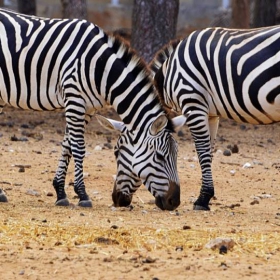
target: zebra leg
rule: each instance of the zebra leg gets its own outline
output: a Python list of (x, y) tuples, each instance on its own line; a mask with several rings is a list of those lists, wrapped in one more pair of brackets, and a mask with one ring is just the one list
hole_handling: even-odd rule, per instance
[[(6, 202), (8, 201), (6, 196), (2, 189), (0, 189), (0, 202)], [(2, 113), (2, 110), (5, 104), (2, 99), (1, 101), (0, 99), (0, 113)]]
[(209, 117), (209, 124), (211, 145), (211, 159), (213, 158), (213, 154), (215, 145), (216, 137), (218, 129), (219, 123), (219, 117), (215, 117), (217, 116), (213, 117)]
[(7, 198), (5, 194), (1, 188), (0, 190), (0, 202), (8, 202)]
[(65, 180), (68, 167), (70, 160), (72, 156), (71, 148), (69, 139), (69, 135), (67, 125), (66, 127), (64, 137), (62, 145), (62, 151), (57, 171), (53, 181), (53, 185), (55, 189), (57, 196), (57, 200), (55, 204), (55, 205), (60, 206), (69, 206), (69, 201), (65, 192)]
[(78, 103), (78, 99), (70, 102), (68, 100), (69, 109), (66, 104), (66, 121), (69, 132), (69, 136), (71, 148), (72, 153), (75, 164), (75, 171), (74, 190), (78, 195), (80, 200), (78, 205), (82, 207), (92, 207), (92, 202), (86, 192), (83, 177), (83, 162), (85, 155), (85, 147), (84, 134), (86, 121), (85, 110), (83, 106)]
[(210, 133), (210, 129), (207, 115), (201, 114), (201, 112), (196, 112), (192, 111), (187, 120), (187, 124), (190, 130), (195, 143), (197, 153), (202, 173), (202, 185), (198, 199), (194, 202), (194, 210), (210, 210), (209, 206), (209, 202), (214, 195), (214, 187), (213, 183), (211, 165), (212, 160), (211, 145), (212, 141), (214, 144), (214, 139), (211, 141)]

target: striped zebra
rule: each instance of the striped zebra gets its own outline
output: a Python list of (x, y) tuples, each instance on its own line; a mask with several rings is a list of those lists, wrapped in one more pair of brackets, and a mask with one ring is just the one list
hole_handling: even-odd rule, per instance
[[(162, 164), (170, 159), (177, 158), (177, 145), (175, 142), (168, 139), (172, 135), (167, 135), (168, 138), (163, 141), (159, 141), (155, 143), (155, 149), (162, 152), (154, 154), (147, 170), (146, 160), (147, 154), (144, 150), (140, 155), (145, 161), (141, 161), (134, 166), (138, 169), (144, 171), (142, 180), (133, 167), (134, 157), (134, 152), (130, 144), (132, 142), (130, 133), (127, 131), (127, 127), (121, 122), (106, 118), (99, 115), (95, 115), (101, 125), (110, 130), (116, 130), (121, 132), (117, 143), (114, 149), (114, 152), (117, 163), (117, 173), (112, 194), (112, 199), (115, 207), (130, 205), (133, 197), (133, 195), (142, 184), (143, 179), (145, 185), (145, 178), (157, 174), (158, 178), (162, 177)], [(171, 194), (180, 196), (180, 190), (175, 183), (170, 182), (170, 186), (165, 195), (169, 198), (169, 204), (173, 205)], [(157, 197), (157, 194), (162, 190), (154, 188), (154, 189), (147, 188), (156, 198), (156, 203), (159, 208), (171, 210), (175, 208), (165, 206)], [(177, 129), (181, 127), (185, 124), (186, 118), (181, 116), (172, 119), (173, 125)], [(172, 178), (177, 176), (175, 173), (177, 169), (171, 161), (167, 170), (169, 175), (173, 173)], [(159, 178), (156, 182), (161, 187), (165, 186), (161, 183)], [(158, 164), (152, 164), (154, 160)], [(166, 155), (166, 159), (164, 159), (164, 155)]]
[(156, 55), (150, 66), (154, 74), (155, 83), (166, 106), (188, 117), (186, 123), (190, 130), (194, 140), (202, 173), (202, 184), (200, 194), (194, 205), (195, 210), (209, 210), (209, 201), (214, 195), (214, 188), (211, 167), (213, 150), (220, 117), (246, 123), (257, 124), (270, 124), (280, 121), (280, 26), (274, 26), (265, 28), (242, 30), (218, 28), (208, 28), (200, 31), (196, 31), (182, 41), (178, 42), (176, 47), (169, 46)]
[[(113, 106), (123, 122), (119, 122), (117, 129), (121, 127), (127, 141), (126, 146), (131, 152), (131, 160), (117, 169), (130, 168), (127, 173), (131, 172), (140, 179), (156, 198), (156, 204), (162, 209), (174, 209), (180, 204), (180, 186), (176, 168), (177, 152), (177, 143), (172, 135), (175, 127), (180, 120), (173, 121), (166, 116), (166, 112), (160, 103), (147, 67), (121, 39), (107, 35), (97, 26), (84, 20), (56, 19), (48, 19), (24, 15), (10, 11), (0, 9), (0, 111), (6, 103), (17, 108), (40, 111), (61, 109), (65, 109), (66, 127), (62, 147), (62, 153), (53, 182), (57, 197), (56, 205), (61, 206), (69, 205), (64, 186), (67, 169), (72, 155), (75, 163), (75, 174), (74, 189), (79, 197), (79, 206), (86, 207), (91, 207), (92, 203), (86, 191), (83, 179), (83, 161), (85, 154), (84, 130), (86, 125), (97, 109), (109, 104)], [(121, 147), (124, 135), (120, 135), (117, 145)], [(1, 201), (8, 200), (2, 190), (0, 196)], [(120, 174), (115, 184), (121, 184)], [(123, 150), (119, 149), (120, 158)], [(182, 115), (181, 120), (186, 120)], [(123, 205), (121, 200), (118, 204)]]

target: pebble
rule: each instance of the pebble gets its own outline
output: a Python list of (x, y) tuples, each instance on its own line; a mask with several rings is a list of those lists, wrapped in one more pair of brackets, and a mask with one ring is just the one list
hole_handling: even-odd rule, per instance
[(229, 149), (225, 149), (223, 153), (224, 156), (231, 156), (232, 153), (231, 152)]
[(39, 192), (38, 192), (34, 190), (29, 189), (29, 190), (26, 191), (26, 194), (34, 196), (39, 196), (40, 195)]
[(103, 148), (99, 145), (95, 146), (94, 150), (97, 151), (101, 151), (102, 149)]
[(253, 166), (251, 164), (247, 162), (247, 163), (244, 164), (242, 168), (245, 169), (250, 168)]
[(222, 245), (219, 249), (219, 253), (222, 254), (227, 254), (227, 250), (228, 250), (226, 246), (224, 245)]
[(235, 243), (233, 239), (229, 238), (217, 238), (210, 240), (205, 246), (205, 248), (214, 250), (221, 247), (221, 246), (225, 246), (227, 249), (228, 250), (234, 247)]

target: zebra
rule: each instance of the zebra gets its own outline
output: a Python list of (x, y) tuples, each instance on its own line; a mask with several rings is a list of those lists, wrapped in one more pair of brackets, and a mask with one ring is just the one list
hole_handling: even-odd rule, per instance
[[(144, 62), (138, 57), (135, 51), (119, 38), (106, 34), (101, 28), (85, 20), (71, 19), (50, 19), (24, 15), (16, 12), (0, 9), (0, 112), (5, 104), (26, 110), (49, 111), (60, 109), (65, 109), (66, 128), (62, 144), (62, 151), (57, 170), (53, 180), (53, 186), (56, 192), (57, 198), (55, 205), (60, 206), (68, 206), (69, 202), (64, 188), (67, 169), (72, 155), (75, 163), (75, 172), (74, 189), (79, 198), (79, 207), (92, 207), (92, 202), (86, 191), (83, 176), (83, 161), (85, 154), (85, 145), (84, 136), (85, 126), (97, 110), (107, 105), (111, 105), (116, 111), (120, 117), (119, 127), (125, 127), (123, 131), (129, 141), (126, 146), (132, 153), (132, 160), (120, 168), (125, 168), (130, 164), (129, 168), (145, 185), (148, 190), (155, 196), (157, 205), (162, 209), (174, 209), (180, 205), (180, 185), (176, 167), (178, 145), (172, 134), (177, 124), (186, 120), (184, 116), (174, 121), (167, 117), (166, 112), (160, 102), (148, 69)], [(0, 196), (0, 201), (7, 202), (7, 197), (1, 189)], [(119, 146), (123, 138), (122, 133), (118, 140)], [(117, 178), (116, 185), (121, 180)], [(119, 152), (121, 157), (122, 149)]]
[(194, 210), (210, 210), (209, 202), (214, 195), (214, 187), (211, 166), (214, 146), (220, 118), (231, 119), (238, 122), (254, 124), (271, 124), (280, 121), (280, 25), (262, 28), (241, 30), (221, 28), (209, 28), (195, 31), (186, 38), (159, 51), (149, 66), (152, 70), (156, 86), (162, 99), (166, 106), (185, 115), (187, 119), (186, 123), (189, 128), (195, 143), (202, 174), (202, 184), (199, 197), (194, 203)]
[[(112, 193), (112, 199), (115, 207), (125, 207), (130, 205), (133, 197), (133, 195), (142, 184), (142, 181), (139, 175), (133, 170), (134, 153), (130, 144), (131, 142), (131, 136), (123, 122), (118, 121), (106, 118), (100, 115), (96, 115), (97, 119), (102, 126), (109, 130), (116, 130), (120, 132), (120, 135), (117, 143), (114, 149), (114, 153), (117, 163), (117, 174)], [(162, 169), (162, 165), (165, 160), (164, 158), (164, 154), (168, 154), (167, 159), (176, 157), (177, 151), (177, 147), (168, 147), (174, 145), (174, 141), (164, 141), (155, 143), (157, 151), (165, 151), (164, 153), (156, 154), (155, 162), (159, 163), (156, 165), (150, 166), (148, 177), (152, 174), (157, 174), (161, 178)], [(186, 118), (181, 116), (179, 116), (172, 119), (173, 124), (176, 129), (176, 131), (184, 125)], [(170, 182), (170, 187), (167, 192), (166, 196), (171, 198), (170, 194), (174, 192), (180, 197), (180, 189), (176, 187), (176, 184)], [(167, 207), (158, 199), (154, 189), (152, 192), (156, 198), (156, 203), (159, 208), (163, 210)], [(177, 165), (172, 167), (172, 162), (170, 162), (171, 169), (168, 171), (171, 175), (177, 169)], [(137, 168), (143, 169), (143, 166)], [(172, 204), (171, 200), (169, 204)], [(144, 177), (143, 180), (145, 182)]]

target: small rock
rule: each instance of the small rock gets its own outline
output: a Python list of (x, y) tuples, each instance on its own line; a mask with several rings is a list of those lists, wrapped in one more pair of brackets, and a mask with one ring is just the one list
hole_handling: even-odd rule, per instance
[(228, 250), (233, 248), (235, 244), (234, 240), (230, 238), (217, 238), (209, 241), (205, 246), (205, 248), (214, 250), (221, 247), (222, 246), (226, 246), (226, 247)]
[(184, 225), (183, 228), (183, 230), (187, 230), (191, 229), (191, 227), (187, 225)]
[(94, 150), (97, 151), (101, 151), (102, 149), (103, 148), (99, 145), (95, 146)]
[(183, 251), (183, 246), (176, 246), (175, 251)]
[(18, 172), (23, 173), (25, 172), (25, 168), (24, 167), (20, 167), (18, 171)]
[(104, 147), (108, 149), (113, 149), (113, 148), (112, 144), (108, 143), (104, 143)]
[(259, 204), (259, 201), (258, 200), (254, 200), (249, 204), (252, 205)]
[(231, 152), (234, 153), (238, 153), (239, 151), (239, 149), (237, 145), (235, 144), (234, 144), (231, 149)]
[(244, 164), (242, 168), (245, 169), (250, 168), (253, 166), (251, 164), (247, 162), (247, 163)]
[(141, 262), (146, 263), (152, 263), (156, 262), (156, 259), (150, 258), (152, 257), (148, 257)]
[(27, 190), (26, 194), (34, 196), (39, 196), (40, 195), (37, 191), (29, 189), (30, 190)]
[(223, 153), (224, 156), (231, 156), (231, 151), (229, 149), (225, 149)]
[(219, 253), (222, 254), (227, 254), (227, 252), (228, 248), (224, 245), (222, 245), (219, 249)]

